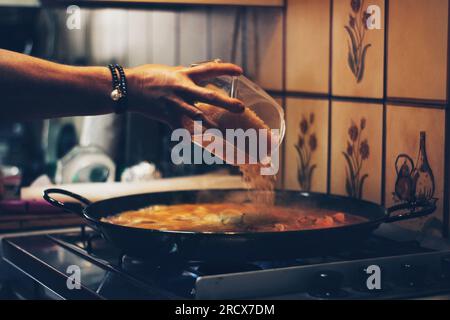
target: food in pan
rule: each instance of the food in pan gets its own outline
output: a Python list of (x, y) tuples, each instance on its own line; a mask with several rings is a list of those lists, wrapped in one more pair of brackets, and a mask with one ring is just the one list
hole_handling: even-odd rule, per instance
[(323, 209), (312, 209), (276, 206), (265, 208), (259, 207), (249, 203), (240, 204), (234, 203), (206, 203), (200, 204), (154, 205), (139, 210), (123, 212), (113, 216), (103, 218), (101, 221), (131, 227), (161, 230), (206, 232), (265, 232), (288, 231), (312, 229), (329, 228), (363, 222), (364, 218), (340, 212)]

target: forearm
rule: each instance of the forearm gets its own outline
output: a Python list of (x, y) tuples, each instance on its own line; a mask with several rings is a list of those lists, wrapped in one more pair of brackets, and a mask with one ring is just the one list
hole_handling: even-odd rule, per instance
[(58, 64), (17, 53), (0, 49), (0, 120), (48, 118), (81, 115), (95, 115), (113, 112), (113, 102), (110, 98), (111, 86), (111, 75), (107, 67), (77, 67)]
[[(113, 112), (116, 106), (110, 95), (112, 90), (112, 76), (107, 67), (78, 67), (59, 64), (5, 50), (0, 49), (0, 121), (104, 114)], [(202, 102), (228, 109), (233, 112), (242, 112), (244, 108), (243, 102), (198, 85), (202, 81), (223, 75), (236, 76), (242, 74), (242, 69), (232, 64), (211, 62), (190, 68), (155, 65), (145, 65), (125, 70), (127, 85), (127, 111), (142, 113), (151, 118), (174, 125), (178, 123), (181, 116), (208, 120), (201, 110), (195, 107), (195, 102)]]

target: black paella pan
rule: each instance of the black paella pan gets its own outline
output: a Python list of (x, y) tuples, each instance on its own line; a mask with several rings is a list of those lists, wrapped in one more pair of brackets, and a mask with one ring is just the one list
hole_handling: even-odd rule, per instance
[[(89, 226), (100, 232), (107, 240), (127, 254), (138, 258), (153, 259), (175, 257), (185, 260), (200, 261), (248, 261), (298, 258), (313, 255), (321, 255), (356, 246), (361, 243), (381, 224), (421, 217), (433, 213), (436, 208), (435, 204), (429, 202), (397, 205), (388, 209), (371, 202), (338, 196), (313, 193), (303, 193), (296, 191), (276, 191), (276, 204), (283, 206), (298, 206), (310, 208), (313, 215), (315, 208), (338, 211), (364, 218), (363, 222), (330, 228), (293, 231), (273, 232), (198, 232), (153, 230), (122, 226), (101, 221), (102, 218), (130, 210), (134, 210), (157, 204), (207, 203), (242, 202), (248, 201), (249, 192), (258, 192), (238, 189), (226, 190), (206, 190), (161, 192), (118, 197), (92, 203), (88, 199), (65, 190), (52, 188), (44, 191), (44, 199), (53, 205), (78, 214), (84, 218)], [(57, 201), (50, 194), (60, 194), (76, 199), (79, 203)]]

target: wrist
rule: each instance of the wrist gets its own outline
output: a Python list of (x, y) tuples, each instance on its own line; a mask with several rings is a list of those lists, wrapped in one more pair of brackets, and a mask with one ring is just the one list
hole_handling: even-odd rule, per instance
[(129, 111), (134, 112), (138, 112), (142, 104), (142, 100), (141, 96), (142, 92), (142, 77), (139, 72), (137, 72), (132, 68), (128, 68), (124, 70), (127, 79), (128, 87), (128, 103)]
[(114, 112), (114, 103), (110, 97), (111, 91), (111, 75), (107, 67), (77, 67), (67, 66), (67, 68), (64, 72), (71, 80), (71, 86), (85, 98), (85, 103), (91, 107), (88, 114), (105, 114)]

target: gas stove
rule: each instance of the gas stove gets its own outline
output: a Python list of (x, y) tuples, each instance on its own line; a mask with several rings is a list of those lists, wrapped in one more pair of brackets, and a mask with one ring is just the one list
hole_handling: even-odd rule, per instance
[(381, 226), (368, 240), (351, 250), (343, 250), (332, 255), (311, 257), (284, 261), (260, 261), (215, 265), (202, 262), (184, 261), (168, 258), (163, 261), (144, 261), (125, 255), (94, 231), (84, 227), (78, 229), (47, 234), (12, 236), (5, 237), (2, 242), (4, 259), (15, 276), (9, 284), (16, 297), (27, 298), (83, 299), (365, 299), (450, 298), (450, 242), (405, 230), (391, 224)]

